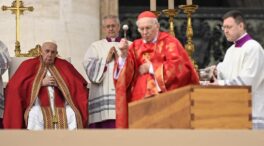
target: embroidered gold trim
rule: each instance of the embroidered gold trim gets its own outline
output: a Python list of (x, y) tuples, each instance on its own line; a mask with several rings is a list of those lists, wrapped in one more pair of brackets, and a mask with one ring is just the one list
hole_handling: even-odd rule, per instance
[(39, 90), (41, 86), (41, 82), (45, 74), (47, 69), (42, 62), (41, 57), (40, 59), (40, 63), (39, 68), (36, 75), (35, 79), (34, 79), (31, 91), (30, 103), (26, 110), (25, 109), (24, 117), (25, 123), (27, 127), (28, 118), (28, 115), (30, 110), (34, 104), (35, 101), (38, 95)]
[(66, 112), (66, 108), (56, 108), (55, 113), (56, 111), (57, 118), (57, 122), (59, 126), (58, 125), (58, 129), (68, 129), (67, 119)]
[(156, 71), (154, 74), (155, 77), (160, 88), (163, 92), (166, 91), (166, 88), (164, 80), (164, 76), (163, 71), (164, 65), (162, 64)]
[(55, 129), (55, 125), (56, 125), (56, 129), (66, 129), (68, 128), (66, 114), (66, 109), (64, 107), (60, 108), (55, 108), (55, 115), (52, 114), (52, 111), (50, 107), (44, 107), (40, 108), (42, 109), (44, 124), (44, 128), (47, 129)]
[(52, 121), (52, 112), (50, 107), (41, 107), (42, 112), (43, 116), (44, 124), (44, 129), (54, 129), (54, 127)]
[(49, 70), (51, 73), (55, 78), (57, 82), (58, 86), (67, 102), (68, 102), (70, 106), (73, 110), (75, 113), (77, 123), (77, 127), (79, 128), (83, 128), (82, 119), (80, 112), (75, 106), (72, 100), (72, 98), (69, 90), (65, 82), (62, 77), (59, 73), (55, 66), (51, 66), (49, 69)]

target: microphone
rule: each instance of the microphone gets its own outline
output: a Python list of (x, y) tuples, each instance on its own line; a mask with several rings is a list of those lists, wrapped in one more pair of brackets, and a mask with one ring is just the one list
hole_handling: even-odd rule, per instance
[(125, 39), (127, 35), (127, 31), (129, 28), (127, 24), (124, 24), (122, 27), (122, 28), (124, 31), (124, 37)]

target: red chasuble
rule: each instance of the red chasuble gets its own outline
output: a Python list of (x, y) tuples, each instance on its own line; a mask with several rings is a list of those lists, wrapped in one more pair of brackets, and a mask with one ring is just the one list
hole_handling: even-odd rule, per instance
[[(187, 53), (178, 40), (174, 37), (164, 32), (160, 32), (156, 43), (144, 43), (142, 39), (135, 40), (130, 46), (128, 55), (124, 67), (121, 71), (119, 77), (115, 82), (116, 92), (116, 128), (128, 128), (128, 103), (132, 101), (140, 100), (149, 96), (164, 92), (171, 90), (190, 84), (199, 84), (199, 78)], [(151, 61), (154, 69), (154, 73), (153, 75), (149, 73), (141, 75), (139, 73), (139, 66), (143, 64), (147, 60)], [(114, 69), (117, 70), (117, 61)], [(157, 83), (161, 91), (158, 90), (156, 83)]]
[(5, 92), (5, 107), (3, 121), (4, 128), (13, 128), (17, 129), (26, 128), (27, 124), (27, 120), (29, 111), (34, 104), (38, 95), (40, 99), (40, 103), (41, 107), (45, 107), (49, 106), (48, 96), (48, 92), (47, 87), (41, 87), (41, 82), (43, 78), (46, 75), (47, 67), (56, 80), (58, 84), (58, 87), (54, 87), (55, 95), (55, 103), (56, 107), (63, 107), (65, 100), (69, 104), (75, 113), (77, 124), (77, 128), (82, 128), (87, 125), (88, 115), (88, 92), (86, 87), (87, 83), (85, 80), (71, 64), (65, 60), (60, 59), (56, 57), (54, 65), (48, 67), (43, 64), (41, 57), (38, 57), (24, 61), (21, 65), (20, 65), (16, 72), (10, 80), (7, 85)]

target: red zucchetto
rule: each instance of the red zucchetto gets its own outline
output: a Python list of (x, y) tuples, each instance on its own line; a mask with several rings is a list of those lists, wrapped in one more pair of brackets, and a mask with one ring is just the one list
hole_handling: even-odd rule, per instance
[(138, 15), (137, 21), (138, 20), (142, 18), (158, 18), (156, 16), (153, 12), (149, 11), (145, 11), (141, 13)]

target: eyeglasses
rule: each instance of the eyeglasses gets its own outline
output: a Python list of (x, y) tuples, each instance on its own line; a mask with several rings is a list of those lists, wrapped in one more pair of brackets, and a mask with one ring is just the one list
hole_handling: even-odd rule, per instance
[(108, 29), (113, 28), (114, 28), (118, 25), (114, 24), (111, 24), (103, 26)]
[(148, 26), (146, 27), (142, 27), (140, 28), (139, 26), (138, 31), (140, 32), (144, 32), (144, 30), (148, 32), (148, 31), (152, 30), (153, 27), (152, 26)]
[(229, 30), (234, 26), (224, 25), (226, 26), (222, 26), (221, 29), (224, 30)]

